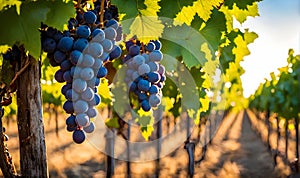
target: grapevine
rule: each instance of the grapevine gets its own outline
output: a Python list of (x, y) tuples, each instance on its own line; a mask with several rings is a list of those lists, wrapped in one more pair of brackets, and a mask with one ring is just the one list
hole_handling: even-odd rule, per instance
[(139, 41), (134, 38), (126, 42), (126, 47), (128, 54), (124, 56), (123, 61), (127, 66), (126, 76), (123, 80), (128, 83), (128, 87), (130, 92), (137, 97), (140, 107), (145, 111), (150, 111), (151, 108), (156, 108), (161, 102), (162, 94), (161, 90), (163, 86), (166, 79), (165, 72), (165, 68), (159, 63), (162, 59), (163, 55), (161, 51), (160, 52), (161, 46), (160, 40), (152, 41), (145, 45)]
[[(67, 99), (63, 105), (63, 109), (70, 115), (66, 120), (67, 130), (73, 133), (73, 140), (77, 143), (82, 143), (86, 138), (85, 133), (92, 133), (96, 127), (92, 120), (98, 115), (95, 106), (100, 105), (101, 99), (97, 92), (100, 84), (100, 79), (105, 77), (108, 72), (105, 66), (106, 63), (121, 56), (122, 49), (114, 43), (122, 39), (122, 29), (118, 22), (118, 13), (116, 7), (112, 6), (107, 2), (94, 1), (94, 9), (88, 8), (86, 2), (77, 3), (76, 6), (77, 7), (76, 18), (70, 18), (67, 31), (60, 31), (54, 28), (43, 25), (41, 29), (42, 49), (47, 53), (50, 63), (53, 67), (59, 66), (60, 68), (55, 74), (54, 78), (58, 82), (62, 83), (66, 82), (60, 91)], [(103, 8), (106, 10), (103, 17)]]

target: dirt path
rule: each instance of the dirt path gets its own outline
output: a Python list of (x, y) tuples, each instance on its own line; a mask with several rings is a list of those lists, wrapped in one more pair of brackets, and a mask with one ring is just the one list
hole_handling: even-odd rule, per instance
[[(266, 178), (287, 177), (281, 176), (273, 169), (273, 161), (269, 152), (261, 140), (251, 128), (250, 123), (248, 118), (244, 116), (244, 111), (236, 115), (232, 113), (229, 114), (223, 119), (221, 115), (219, 121), (223, 120), (220, 126), (213, 139), (212, 144), (208, 146), (206, 157), (201, 163), (195, 165), (195, 178), (251, 178)], [(59, 137), (56, 137), (55, 132), (52, 132), (55, 124), (50, 125), (46, 127), (47, 134), (46, 135), (47, 141), (48, 161), (50, 173), (50, 177), (75, 178), (73, 177), (101, 178), (105, 177), (106, 156), (87, 143), (80, 145), (72, 144), (71, 135), (65, 131), (64, 126), (65, 122), (62, 118), (60, 124), (61, 128), (59, 131)], [(160, 160), (160, 178), (183, 178), (188, 177), (187, 171), (188, 157), (183, 143), (177, 150)], [(131, 172), (132, 178), (148, 177), (150, 178), (155, 177), (155, 161), (141, 163), (131, 163)], [(123, 161), (116, 160), (115, 174), (114, 178), (126, 178), (126, 163)], [(9, 145), (16, 162), (18, 162), (18, 149), (16, 134), (16, 130), (12, 133), (8, 133), (11, 137)], [(196, 146), (196, 152), (202, 149), (198, 146)], [(199, 153), (195, 159), (199, 159)]]
[(263, 142), (261, 140), (251, 128), (249, 120), (245, 114), (244, 116), (244, 112), (240, 112), (236, 117), (227, 117), (225, 122), (222, 123), (220, 129), (216, 135), (212, 144), (208, 149), (207, 156), (197, 169), (198, 171), (195, 177), (228, 177), (257, 178), (262, 177), (266, 178), (281, 177), (273, 168), (273, 161), (271, 156)]

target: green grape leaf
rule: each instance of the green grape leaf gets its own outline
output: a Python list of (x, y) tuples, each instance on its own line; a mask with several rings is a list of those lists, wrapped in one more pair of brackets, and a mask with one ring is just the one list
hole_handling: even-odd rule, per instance
[[(162, 39), (168, 39), (164, 41), (164, 45), (166, 45), (167, 50), (168, 51), (164, 50), (168, 54), (176, 58), (182, 56), (182, 59), (189, 69), (190, 68), (194, 66), (203, 65), (207, 61), (205, 58), (205, 54), (200, 50), (201, 44), (205, 43), (205, 38), (197, 31), (185, 25), (181, 25), (183, 26), (178, 26), (169, 28), (165, 28)], [(177, 51), (176, 53), (172, 53), (176, 51)], [(180, 56), (179, 53), (177, 53), (180, 52)], [(181, 33), (184, 32), (186, 33)]]
[(253, 5), (253, 3), (259, 2), (263, 0), (242, 0), (238, 1), (234, 0), (225, 0), (224, 2), (224, 6), (225, 5), (229, 7), (229, 9), (233, 9), (234, 4), (236, 4), (236, 6), (240, 9), (246, 9), (247, 11), (248, 7), (246, 6), (251, 5)]
[(161, 17), (171, 18), (172, 19), (176, 17), (176, 13), (177, 14), (181, 11), (183, 7), (187, 6), (191, 6), (195, 0), (173, 0), (171, 4), (169, 0), (161, 0), (159, 3), (160, 6), (162, 7), (159, 12), (158, 15)]
[[(62, 28), (63, 21), (65, 22), (67, 21), (66, 16), (70, 14), (70, 8), (72, 4), (70, 3), (67, 4), (61, 1), (43, 1), (41, 0), (37, 1), (22, 2), (19, 16), (16, 11), (16, 6), (12, 6), (12, 7), (0, 12), (0, 18), (2, 23), (6, 24), (6, 28), (0, 28), (0, 45), (7, 45), (11, 46), (16, 43), (24, 44), (25, 49), (29, 51), (29, 54), (33, 56), (36, 59), (38, 59), (41, 51), (40, 34), (38, 30), (42, 22), (48, 22), (56, 27)], [(55, 17), (57, 19), (51, 19)]]
[(46, 15), (49, 11), (49, 8), (43, 4), (39, 1), (36, 2), (22, 3), (21, 8), (21, 15), (19, 16), (16, 12), (16, 7), (14, 6), (4, 11), (0, 11), (0, 18), (2, 23), (6, 25), (6, 28), (0, 28), (0, 45), (8, 44), (10, 46), (18, 42), (23, 43), (25, 47), (35, 59), (38, 59), (40, 54), (40, 35), (38, 29), (40, 26), (42, 21), (46, 21)]
[(225, 32), (226, 30), (226, 22), (225, 15), (221, 12), (217, 11), (219, 10), (214, 9), (210, 19), (206, 22), (205, 26), (201, 29), (200, 28), (200, 32), (208, 42), (214, 52), (218, 50), (218, 47), (221, 42), (222, 32)]
[(112, 0), (112, 4), (116, 5), (118, 7), (119, 13), (126, 14), (123, 18), (122, 20), (125, 20), (134, 18), (139, 15), (139, 9), (145, 9), (146, 7), (145, 3), (144, 5), (144, 0)]
[(112, 117), (114, 118), (109, 119), (111, 118), (106, 119), (105, 122), (106, 126), (110, 128), (119, 128), (120, 126), (118, 120), (118, 118), (116, 117)]
[(20, 14), (20, 7), (22, 3), (21, 1), (17, 0), (0, 0), (0, 11), (4, 10), (2, 9), (10, 8), (12, 6), (16, 6), (16, 10), (17, 14)]
[(182, 8), (180, 12), (176, 15), (175, 21), (175, 25), (181, 25), (184, 23), (188, 25), (190, 25), (193, 19), (196, 14), (202, 19), (206, 22), (210, 17), (212, 13), (213, 8), (215, 8), (222, 4), (224, 0), (209, 0), (211, 1), (203, 0), (198, 0), (194, 2), (192, 6), (186, 6)]
[(50, 10), (47, 14), (47, 18), (45, 22), (43, 22), (49, 26), (57, 28), (57, 29), (62, 31), (65, 28), (63, 28), (69, 18), (74, 16), (76, 9), (75, 11), (74, 5), (72, 1), (67, 2), (69, 3), (65, 3), (55, 0), (57, 1), (47, 1), (47, 7), (51, 9)]

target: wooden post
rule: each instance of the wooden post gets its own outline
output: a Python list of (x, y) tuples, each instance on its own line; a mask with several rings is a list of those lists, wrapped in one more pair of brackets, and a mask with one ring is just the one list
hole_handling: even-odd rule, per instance
[(30, 62), (30, 63), (23, 73), (21, 73), (17, 80), (17, 100), (18, 110), (17, 117), (19, 139), (20, 151), (20, 159), (21, 173), (23, 177), (48, 177), (48, 173), (46, 152), (46, 148), (44, 132), (44, 126), (42, 114), (42, 110), (41, 87), (40, 83), (41, 71), (41, 65), (40, 61), (36, 61), (32, 56), (26, 57), (24, 54), (20, 63), (19, 61), (19, 70), (24, 66), (26, 62)]
[(270, 111), (268, 110), (266, 114), (265, 122), (266, 122), (267, 127), (268, 131), (267, 138), (267, 143), (268, 149), (270, 152), (271, 148), (270, 141), (270, 136), (271, 128), (269, 120), (270, 116)]
[(288, 121), (286, 118), (285, 129), (285, 153), (287, 160), (288, 158), (288, 142), (289, 136), (288, 125)]
[(296, 139), (296, 154), (295, 152), (296, 157), (295, 161), (296, 171), (298, 174), (299, 170), (299, 164), (298, 166), (299, 160), (299, 122), (298, 118), (295, 118), (295, 123)]

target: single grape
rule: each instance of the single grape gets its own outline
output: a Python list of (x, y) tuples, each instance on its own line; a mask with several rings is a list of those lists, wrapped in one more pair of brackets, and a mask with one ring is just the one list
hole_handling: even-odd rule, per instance
[(103, 39), (105, 40), (101, 41), (101, 43), (103, 47), (103, 48), (106, 52), (110, 52), (111, 49), (112, 51), (113, 45), (112, 41), (108, 39)]
[(73, 79), (71, 75), (71, 74), (70, 70), (68, 70), (64, 72), (63, 78), (66, 82), (71, 83)]
[(78, 92), (77, 94), (73, 89), (69, 89), (68, 91), (67, 89), (66, 95), (66, 99), (71, 100), (74, 102), (78, 100), (79, 98)]
[(113, 49), (110, 53), (109, 55), (111, 60), (116, 59), (120, 57), (122, 53), (122, 49), (118, 46), (114, 45)]
[(142, 64), (138, 67), (138, 71), (139, 75), (143, 75), (149, 73), (150, 72), (150, 68), (148, 64)]
[(55, 40), (54, 40), (51, 38), (46, 38), (43, 43), (42, 45), (43, 51), (50, 53), (54, 52), (56, 48), (56, 44)]
[(105, 61), (109, 60), (109, 53), (105, 52), (102, 52), (104, 53), (100, 56), (100, 60), (104, 62), (107, 62)]
[(101, 96), (100, 98), (99, 94), (95, 93), (94, 99), (88, 103), (90, 104), (88, 105), (94, 106), (98, 106), (96, 105), (100, 104), (101, 100)]
[(92, 67), (93, 66), (95, 61), (94, 57), (88, 54), (85, 54), (83, 58), (83, 60), (81, 64), (82, 66), (87, 67)]
[(87, 81), (92, 79), (94, 76), (94, 70), (91, 68), (83, 68), (81, 71), (80, 76), (83, 80)]
[(96, 108), (92, 107), (90, 107), (87, 112), (87, 115), (91, 118), (93, 118), (97, 116), (97, 112), (98, 113)]
[(75, 113), (83, 113), (87, 111), (88, 109), (88, 103), (86, 101), (82, 100), (79, 100), (75, 102), (74, 105), (74, 109)]
[(129, 47), (129, 53), (128, 51), (129, 55), (134, 56), (138, 55), (139, 53), (140, 55), (140, 46), (136, 45), (132, 45), (134, 46)]
[(68, 52), (71, 51), (71, 50), (73, 46), (73, 38), (71, 37), (64, 37), (62, 38), (61, 38), (57, 46), (58, 49), (64, 52)]
[(152, 42), (155, 44), (155, 50), (160, 50), (162, 45), (161, 46), (161, 42), (159, 40), (156, 40)]
[(158, 73), (162, 75), (165, 73), (165, 67), (161, 65), (159, 65)]
[(145, 46), (145, 50), (149, 51), (147, 52), (153, 52), (151, 51), (155, 50), (156, 47), (154, 42), (150, 42)]
[(85, 25), (82, 25), (78, 27), (76, 32), (77, 36), (81, 37), (82, 38), (88, 38), (90, 36), (91, 32), (89, 27)]
[(115, 39), (117, 35), (117, 33), (115, 29), (111, 27), (109, 27), (105, 29), (104, 28), (105, 38), (111, 40), (115, 40)]
[(81, 94), (81, 98), (86, 101), (90, 101), (93, 100), (94, 96), (95, 95), (94, 90), (89, 87)]
[(115, 29), (116, 31), (119, 26), (118, 22), (116, 20), (112, 19), (108, 21), (107, 22), (105, 26), (108, 27), (106, 28), (110, 27)]
[(95, 28), (97, 29), (93, 30), (92, 35), (93, 39), (91, 40), (97, 42), (102, 42), (105, 38), (105, 34), (103, 30), (101, 29)]
[(63, 108), (66, 112), (66, 113), (70, 114), (74, 113), (73, 102), (69, 100), (68, 100), (63, 104)]
[(145, 58), (144, 57), (140, 55), (137, 55), (133, 57), (132, 62), (130, 65), (131, 65), (136, 69), (138, 69), (139, 66), (145, 63)]
[(69, 126), (67, 126), (67, 129), (66, 127), (67, 131), (72, 132), (76, 130), (77, 128), (77, 126), (73, 127)]
[(146, 93), (142, 93), (140, 92), (139, 91), (138, 96), (139, 101), (142, 101), (147, 99), (148, 97)]
[(76, 117), (74, 115), (70, 115), (66, 120), (66, 125), (70, 127), (76, 127), (77, 125), (76, 121), (75, 120)]
[(157, 50), (152, 51), (150, 54), (149, 52), (149, 57), (150, 61), (157, 61), (158, 62), (162, 60), (163, 59), (163, 55), (161, 51)]
[(57, 70), (54, 76), (55, 80), (60, 83), (61, 83), (65, 82), (63, 77), (64, 73), (64, 70), (63, 72), (60, 68), (59, 70)]
[(148, 101), (149, 100), (144, 100), (141, 102), (141, 106), (144, 111), (150, 111), (151, 107)]
[(61, 89), (61, 93), (64, 95), (66, 95), (67, 90), (71, 89), (72, 88), (72, 84), (68, 83), (69, 84), (65, 84)]
[(133, 92), (137, 90), (137, 84), (135, 82), (131, 82), (130, 84), (129, 82), (129, 91)]
[(70, 60), (73, 65), (77, 65), (78, 62), (80, 64), (81, 63), (83, 59), (82, 60), (83, 56), (81, 52), (77, 50), (73, 50), (70, 54)]
[(159, 67), (158, 63), (156, 62), (154, 62), (150, 61), (149, 63), (148, 61), (149, 68), (150, 66), (150, 71), (153, 72), (154, 71), (158, 71)]
[(145, 91), (145, 92), (149, 90), (150, 86), (151, 86), (149, 81), (142, 79), (138, 82), (138, 89), (141, 91)]
[(58, 50), (56, 50), (54, 54), (54, 60), (58, 63), (59, 63), (63, 62), (66, 58), (66, 54)]
[(106, 76), (108, 72), (106, 68), (103, 66), (102, 65), (99, 69), (97, 74), (97, 78), (102, 78)]
[(84, 131), (82, 130), (75, 130), (73, 133), (72, 138), (73, 136), (73, 141), (78, 144), (80, 144), (84, 142), (86, 136), (85, 135)]
[(148, 81), (152, 82), (150, 83), (155, 83), (159, 82), (161, 78), (159, 73), (157, 72), (150, 72), (146, 75), (148, 76)]
[(95, 128), (95, 124), (93, 122), (90, 122), (90, 124), (82, 129), (87, 133), (91, 133), (94, 132)]
[(70, 60), (64, 60), (60, 65), (62, 71), (65, 71), (70, 70), (73, 65)]
[(86, 49), (88, 45), (88, 43), (87, 39), (83, 38), (80, 38), (76, 40), (73, 47), (74, 50), (77, 50), (81, 52), (85, 50), (83, 49)]
[(87, 86), (87, 85), (86, 81), (85, 81), (81, 79), (75, 79), (74, 81), (73, 79), (72, 87), (76, 92), (81, 93), (85, 90), (86, 90)]
[(100, 58), (96, 58), (93, 66), (92, 67), (93, 69), (98, 70), (99, 70), (99, 69), (103, 64), (102, 60)]
[(155, 85), (153, 85), (149, 88), (149, 92), (150, 96), (152, 94), (157, 94), (159, 91), (159, 87)]
[(101, 56), (103, 52), (103, 48), (101, 44), (94, 42), (93, 42), (89, 44), (88, 49), (88, 53), (94, 57), (99, 57)]
[(149, 102), (151, 107), (156, 107), (161, 103), (161, 99), (157, 94), (153, 94), (149, 96)]
[(88, 11), (84, 13), (83, 17), (86, 23), (90, 24), (94, 24), (96, 22), (97, 18), (96, 14), (95, 13), (91, 11)]

